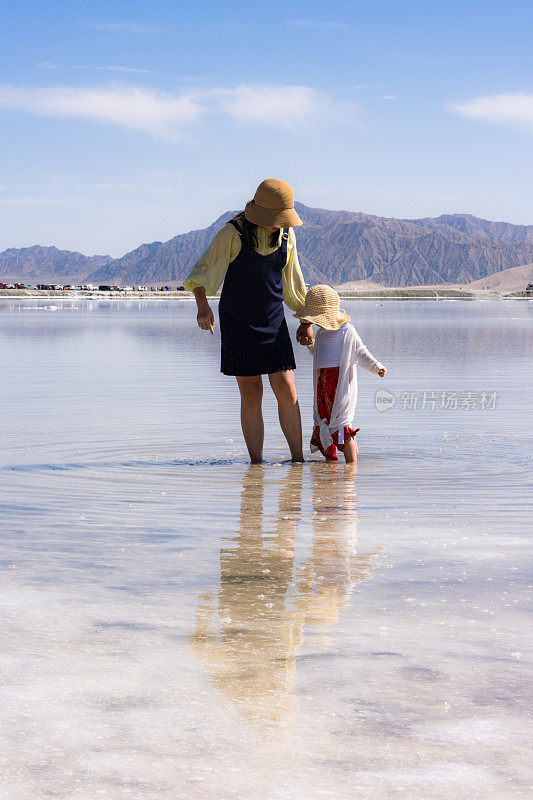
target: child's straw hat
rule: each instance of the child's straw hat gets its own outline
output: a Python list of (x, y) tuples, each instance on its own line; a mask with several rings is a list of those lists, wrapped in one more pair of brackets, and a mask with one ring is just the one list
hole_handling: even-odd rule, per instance
[(245, 218), (250, 222), (261, 226), (281, 228), (300, 226), (302, 222), (294, 208), (294, 195), (292, 187), (287, 183), (279, 179), (266, 179), (258, 186), (254, 198), (247, 203), (244, 212)]
[(324, 329), (332, 331), (340, 329), (345, 323), (350, 322), (350, 318), (346, 312), (340, 308), (340, 298), (337, 292), (331, 287), (327, 285), (318, 285), (310, 288), (307, 293), (303, 310), (294, 316), (299, 317), (302, 322), (308, 322), (313, 323)]

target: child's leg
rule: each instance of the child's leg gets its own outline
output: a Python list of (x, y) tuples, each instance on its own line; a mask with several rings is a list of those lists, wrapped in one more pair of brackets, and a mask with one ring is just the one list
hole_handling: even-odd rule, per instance
[(343, 452), (345, 459), (346, 463), (355, 463), (357, 460), (357, 446), (356, 442), (355, 437), (349, 439), (344, 445)]
[(322, 450), (324, 456), (326, 460), (334, 462), (338, 461), (337, 451), (336, 446), (332, 443), (326, 450)]
[(313, 432), (310, 444), (312, 448), (314, 447), (318, 448), (324, 457), (328, 461), (336, 461), (338, 460), (336, 447), (334, 443), (325, 450), (321, 442), (319, 432), (320, 431), (319, 426), (314, 426)]
[[(338, 378), (339, 368), (319, 368), (317, 378), (317, 396), (316, 398), (318, 411), (320, 418), (329, 422), (334, 401), (337, 382)], [(320, 440), (319, 426), (315, 426), (310, 444), (318, 447), (325, 459), (330, 462), (334, 462), (338, 461), (337, 450), (334, 442), (325, 450)]]

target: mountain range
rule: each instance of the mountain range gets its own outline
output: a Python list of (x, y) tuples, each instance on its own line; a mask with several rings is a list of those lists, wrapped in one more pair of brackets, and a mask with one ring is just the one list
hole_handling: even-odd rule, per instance
[(60, 250), (53, 246), (46, 246), (36, 245), (22, 248), (10, 248), (0, 253), (0, 278), (3, 282), (12, 281), (28, 283), (35, 282), (76, 283), (86, 277), (88, 272), (96, 269), (113, 260), (111, 256), (104, 255), (86, 256), (80, 253), (66, 250)]
[[(379, 217), (360, 212), (332, 211), (310, 207), (297, 203), (296, 208), (305, 225), (296, 231), (300, 261), (306, 281), (310, 283), (325, 282), (335, 285), (364, 280), (387, 286), (423, 285), (452, 283), (466, 284), (509, 268), (533, 262), (533, 226), (489, 221), (466, 214), (448, 214), (437, 217), (411, 220)], [(180, 284), (217, 231), (234, 215), (234, 211), (223, 214), (207, 228), (178, 235), (168, 241), (144, 244), (117, 259), (106, 256), (90, 256), (39, 246), (0, 252), (0, 278), (58, 281), (145, 285)]]

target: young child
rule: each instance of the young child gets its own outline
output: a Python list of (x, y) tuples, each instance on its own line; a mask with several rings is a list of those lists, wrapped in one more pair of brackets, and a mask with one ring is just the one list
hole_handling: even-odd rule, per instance
[(367, 350), (345, 311), (340, 309), (340, 297), (334, 289), (326, 285), (318, 285), (310, 288), (307, 293), (303, 311), (295, 315), (304, 323), (313, 323), (319, 327), (313, 344), (307, 347), (314, 357), (313, 369), (314, 379), (314, 406), (313, 410), (314, 428), (310, 444), (312, 453), (320, 450), (328, 461), (337, 461), (337, 447), (342, 451), (347, 463), (355, 462), (357, 457), (356, 434), (359, 430), (351, 427), (357, 401), (357, 383), (356, 364), (384, 378), (387, 369)]

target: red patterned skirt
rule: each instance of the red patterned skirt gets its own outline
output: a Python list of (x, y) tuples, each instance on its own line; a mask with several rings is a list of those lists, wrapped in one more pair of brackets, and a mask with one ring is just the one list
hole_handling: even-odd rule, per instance
[[(320, 368), (317, 380), (317, 401), (318, 411), (321, 418), (330, 421), (334, 401), (339, 377), (339, 367)], [(343, 452), (345, 444), (355, 437), (356, 433), (361, 429), (356, 429), (346, 426), (344, 428), (344, 443), (339, 444), (338, 441), (339, 432), (335, 432), (332, 436), (333, 442), (325, 451), (320, 440), (319, 431), (319, 427), (317, 424), (314, 428), (311, 440), (311, 445), (317, 447), (328, 460), (338, 460), (337, 448)]]

